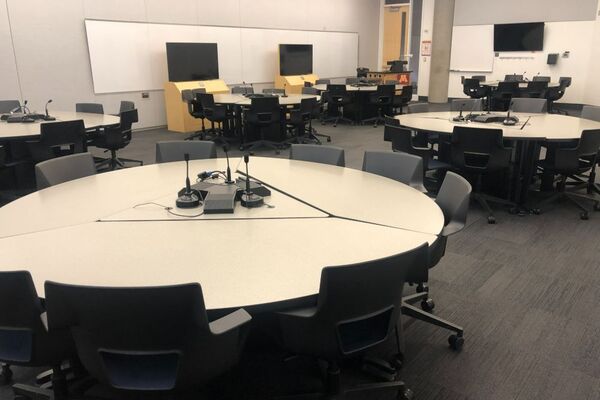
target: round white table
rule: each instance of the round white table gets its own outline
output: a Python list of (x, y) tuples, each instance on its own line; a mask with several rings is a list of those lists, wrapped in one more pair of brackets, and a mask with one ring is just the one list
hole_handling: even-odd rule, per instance
[[(215, 103), (220, 104), (231, 104), (241, 106), (251, 106), (251, 98), (245, 96), (241, 94), (226, 94), (214, 94), (214, 99)], [(311, 98), (315, 98), (319, 101), (320, 96), (304, 94), (289, 94), (288, 96), (284, 97), (280, 95), (278, 96), (279, 104), (282, 106), (288, 106), (301, 104), (300, 103), (302, 99)]]
[[(362, 86), (346, 85), (346, 90), (350, 92), (358, 92), (356, 91), (365, 92), (372, 92), (377, 90), (377, 85)], [(317, 84), (312, 86), (314, 87), (314, 88), (320, 91), (326, 91), (327, 89), (327, 84)], [(405, 85), (404, 85), (399, 84), (395, 85), (396, 89), (397, 92), (402, 90)]]
[[(502, 81), (498, 80), (495, 80), (491, 81), (480, 81), (480, 85), (483, 86), (487, 86), (493, 88), (497, 88), (499, 84)], [(527, 88), (529, 81), (525, 81), (527, 82), (519, 82), (519, 87), (523, 89)], [(560, 82), (549, 82), (547, 87), (556, 87), (560, 86)]]
[(5, 121), (0, 121), (0, 142), (6, 140), (21, 140), (38, 136), (40, 135), (40, 125), (43, 123), (50, 123), (64, 121), (69, 121), (81, 119), (84, 123), (86, 129), (115, 124), (119, 124), (119, 117), (111, 115), (90, 113), (72, 112), (56, 111), (49, 114), (57, 119), (54, 121), (46, 121), (40, 120), (30, 123), (8, 123)]
[[(412, 249), (425, 242), (432, 243), (443, 227), (444, 219), (441, 211), (434, 201), (410, 187), (389, 179), (352, 169), (284, 159), (251, 158), (250, 175), (272, 186), (272, 195), (265, 200), (271, 207), (245, 209), (238, 204), (233, 215), (199, 215), (199, 210), (172, 210), (190, 217), (173, 216), (161, 207), (174, 205), (177, 190), (184, 184), (185, 166), (183, 162), (152, 165), (116, 171), (80, 179), (48, 188), (24, 197), (0, 208), (0, 258), (3, 270), (30, 270), (40, 296), (44, 294), (44, 281), (49, 280), (75, 284), (109, 286), (143, 286), (198, 282), (202, 285), (207, 308), (212, 310), (269, 305), (274, 307), (318, 294), (321, 269), (326, 266), (354, 263), (383, 257)], [(190, 171), (223, 170), (227, 166), (224, 159), (190, 161)]]

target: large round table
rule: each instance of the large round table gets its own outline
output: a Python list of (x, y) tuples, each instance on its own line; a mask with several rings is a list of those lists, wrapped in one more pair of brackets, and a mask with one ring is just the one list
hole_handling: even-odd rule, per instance
[[(231, 94), (225, 93), (223, 94), (214, 94), (214, 99), (215, 103), (220, 104), (224, 104), (242, 106), (251, 106), (251, 98), (245, 96), (241, 94)], [(320, 96), (305, 94), (290, 94), (284, 97), (280, 95), (276, 97), (278, 97), (279, 104), (282, 106), (292, 106), (300, 104), (303, 99), (312, 98), (320, 99)]]
[[(174, 206), (176, 193), (184, 184), (185, 164), (181, 162), (151, 165), (106, 173), (71, 181), (33, 193), (0, 208), (0, 258), (3, 270), (30, 270), (40, 296), (44, 295), (44, 281), (49, 280), (75, 284), (109, 286), (145, 286), (197, 282), (202, 285), (208, 310), (220, 310), (243, 306), (253, 308), (289, 305), (318, 293), (321, 269), (326, 266), (347, 264), (379, 258), (410, 250), (425, 242), (432, 243), (443, 228), (444, 216), (433, 200), (408, 186), (383, 177), (352, 169), (286, 159), (250, 158), (250, 176), (269, 185), (273, 194), (265, 200), (270, 205), (255, 209), (246, 209), (237, 204), (234, 214), (200, 215), (199, 210), (172, 210), (176, 216), (163, 208)], [(223, 170), (227, 166), (224, 159), (190, 161), (190, 171), (195, 174), (207, 170)], [(233, 171), (240, 160), (232, 160)]]

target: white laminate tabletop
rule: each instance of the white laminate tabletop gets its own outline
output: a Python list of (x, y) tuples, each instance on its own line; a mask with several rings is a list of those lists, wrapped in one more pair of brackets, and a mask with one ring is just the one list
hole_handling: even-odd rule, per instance
[[(600, 122), (571, 116), (542, 113), (538, 114), (532, 113), (510, 113), (521, 121), (515, 126), (505, 126), (499, 123), (455, 122), (451, 119), (459, 114), (450, 110), (449, 112), (441, 112), (419, 113), (398, 115), (394, 118), (399, 120), (401, 125), (413, 129), (450, 134), (456, 126), (464, 126), (488, 129), (502, 129), (504, 138), (527, 140), (537, 139), (544, 140), (568, 140), (579, 139), (583, 130), (600, 129)], [(520, 129), (530, 116), (531, 117), (523, 129)], [(507, 113), (495, 113), (504, 115)]]
[[(499, 80), (496, 80), (492, 81), (480, 81), (480, 85), (483, 86), (497, 87), (498, 85), (501, 81)], [(547, 87), (556, 87), (560, 86), (560, 82), (549, 82)], [(519, 82), (519, 87), (522, 88), (526, 88), (528, 84), (528, 82)]]
[[(360, 86), (346, 85), (346, 90), (350, 92), (358, 91), (369, 92), (376, 91), (377, 89), (377, 85), (365, 86)], [(326, 91), (327, 89), (327, 84), (317, 84), (313, 86), (314, 88), (320, 91)], [(398, 84), (396, 86), (396, 91), (400, 91), (403, 89), (404, 85)]]
[(25, 138), (38, 136), (40, 133), (40, 125), (43, 123), (49, 123), (82, 119), (86, 129), (102, 126), (117, 124), (119, 123), (119, 117), (105, 114), (101, 114), (74, 112), (55, 111), (49, 114), (57, 119), (54, 121), (38, 121), (30, 123), (8, 123), (4, 121), (0, 121), (0, 140)]
[[(246, 97), (241, 94), (215, 94), (214, 99), (215, 103), (222, 104), (232, 104), (244, 106), (251, 106), (251, 98)], [(316, 98), (318, 101), (321, 97), (316, 95), (302, 94), (290, 94), (286, 97), (278, 96), (279, 104), (284, 106), (301, 104), (300, 103), (302, 99), (311, 98)]]

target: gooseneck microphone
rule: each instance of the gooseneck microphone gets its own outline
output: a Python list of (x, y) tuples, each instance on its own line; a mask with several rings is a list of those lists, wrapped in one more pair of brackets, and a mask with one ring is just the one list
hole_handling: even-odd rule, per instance
[(242, 81), (243, 86), (244, 90), (243, 96), (244, 95), (245, 97), (248, 93), (247, 92), (247, 86), (245, 81)]
[(48, 105), (54, 100), (50, 99), (49, 99), (46, 104), (45, 107), (45, 116), (42, 118), (46, 121), (52, 121), (56, 120), (56, 118), (49, 115), (48, 109)]
[(186, 163), (186, 183), (185, 192), (178, 197), (176, 201), (176, 206), (179, 208), (193, 208), (199, 206), (200, 202), (199, 195), (198, 195), (192, 191), (189, 176), (189, 153), (184, 153), (184, 159)]
[(231, 174), (229, 158), (228, 153), (228, 147), (229, 146), (225, 145), (223, 146), (223, 150), (226, 156), (227, 164), (226, 175), (226, 179), (225, 183), (228, 184), (233, 184), (234, 182), (232, 179)]
[(462, 103), (460, 107), (459, 114), (459, 115), (454, 117), (453, 120), (453, 121), (457, 122), (461, 122), (465, 120), (464, 116), (463, 115), (463, 110), (465, 103)]
[(513, 102), (511, 102), (509, 107), (508, 110), (507, 115), (503, 122), (503, 125), (510, 126), (514, 126), (518, 122), (518, 118), (514, 117), (511, 117), (511, 111), (513, 104)]
[(244, 155), (244, 160), (246, 167), (246, 188), (244, 192), (241, 197), (241, 206), (248, 208), (254, 208), (262, 206), (264, 203), (263, 197), (255, 194), (251, 191), (250, 184), (250, 178), (248, 170), (249, 157), (248, 153)]
[(288, 97), (287, 93), (286, 92), (286, 85), (284, 82), (284, 86), (283, 91), (284, 91), (282, 97)]

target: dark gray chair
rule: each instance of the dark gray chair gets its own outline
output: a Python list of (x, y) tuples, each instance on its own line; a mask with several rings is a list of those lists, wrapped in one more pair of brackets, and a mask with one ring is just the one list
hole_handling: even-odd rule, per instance
[(318, 95), (319, 93), (319, 92), (316, 88), (312, 87), (302, 87), (301, 92), (301, 94), (314, 95)]
[(196, 283), (157, 287), (97, 287), (70, 285), (46, 281), (45, 288), (49, 332), (68, 330), (72, 333), (82, 364), (92, 377), (111, 388), (140, 393), (140, 398), (145, 398), (143, 393), (150, 392), (182, 391), (203, 384), (227, 371), (237, 364), (245, 340), (244, 327), (252, 318), (241, 308), (215, 321), (209, 321), (200, 285)]
[(351, 85), (358, 84), (359, 82), (359, 78), (352, 77), (350, 78), (346, 78), (345, 80), (345, 84), (347, 85)]
[(108, 169), (113, 170), (127, 167), (124, 163), (135, 163), (143, 166), (143, 161), (139, 160), (124, 158), (118, 156), (117, 151), (123, 149), (129, 145), (132, 139), (132, 125), (139, 121), (137, 109), (125, 111), (120, 114), (120, 121), (119, 125), (113, 125), (105, 126), (94, 139), (93, 145), (99, 148), (104, 149), (111, 154), (109, 158), (97, 160), (97, 166), (99, 170), (105, 167)]
[(120, 103), (119, 114), (126, 111), (130, 111), (135, 109), (135, 103), (131, 101), (121, 101)]
[[(588, 119), (600, 122), (600, 106), (593, 106), (587, 105), (582, 108), (581, 118)], [(596, 168), (592, 168), (589, 173), (587, 177), (587, 190), (588, 194), (592, 194), (594, 192), (600, 194), (600, 184), (597, 184), (595, 180), (596, 178)], [(600, 165), (600, 148), (597, 157), (597, 164)], [(576, 179), (579, 177), (575, 177)]]
[(523, 75), (515, 74), (508, 74), (510, 75), (505, 75), (505, 77), (504, 81), (513, 82), (521, 82), (524, 80), (524, 76)]
[[(388, 388), (398, 388), (401, 400), (406, 394), (406, 388), (403, 382), (399, 381), (376, 383), (345, 389), (341, 385), (339, 364), (343, 359), (361, 356), (378, 345), (396, 337), (396, 346), (401, 340), (398, 328), (404, 282), (411, 272), (425, 267), (427, 262), (427, 244), (423, 244), (414, 250), (381, 259), (348, 265), (324, 267), (322, 271), (318, 297), (314, 306), (277, 313), (283, 347), (295, 354), (310, 356), (323, 360), (327, 363), (326, 384), (325, 393), (335, 399), (340, 394)], [(402, 352), (398, 345), (398, 353)]]
[(98, 103), (76, 103), (76, 112), (91, 113), (100, 114), (104, 114), (104, 112), (103, 105)]
[(315, 84), (319, 85), (320, 84), (324, 84), (326, 85), (331, 84), (331, 80), (329, 79), (317, 79)]
[(532, 80), (532, 81), (536, 82), (538, 81), (543, 82), (547, 82), (548, 84), (551, 80), (551, 77), (547, 76), (534, 76)]
[(407, 105), (407, 111), (409, 114), (414, 113), (420, 113), (429, 112), (429, 104), (427, 103), (416, 103), (412, 104)]
[(292, 144), (290, 148), (290, 159), (320, 163), (344, 167), (345, 165), (345, 156), (344, 149), (338, 147), (310, 144)]
[(428, 192), (423, 183), (423, 159), (419, 156), (402, 152), (386, 151), (365, 151), (364, 154), (362, 170), (368, 172), (390, 178), (410, 186), (424, 193)]
[(545, 113), (547, 110), (547, 100), (539, 98), (512, 98), (510, 106), (510, 110), (514, 112), (527, 113)]
[(47, 331), (45, 326), (46, 312), (43, 302), (38, 296), (31, 276), (28, 271), (1, 271), (0, 276), (0, 360), (2, 364), (2, 380), (7, 384), (13, 375), (9, 365), (15, 365), (29, 367), (49, 367), (53, 369), (52, 377), (53, 389), (49, 390), (19, 384), (12, 386), (16, 395), (34, 399), (57, 399), (66, 398), (66, 378), (61, 366), (62, 362), (75, 358), (75, 347), (69, 332), (65, 330)]
[(475, 79), (481, 82), (485, 82), (486, 80), (486, 76), (482, 75), (475, 75), (470, 78)]
[(85, 128), (83, 120), (66, 121), (43, 123), (40, 126), (40, 135), (39, 140), (27, 141), (27, 145), (33, 162), (37, 163), (61, 156), (78, 153), (83, 153), (86, 149), (86, 141)]
[[(444, 215), (444, 227), (438, 237), (429, 247), (428, 251), (429, 255), (427, 268), (418, 271), (413, 275), (406, 278), (410, 283), (418, 283), (417, 293), (403, 298), (402, 313), (420, 320), (455, 332), (448, 340), (451, 347), (456, 350), (460, 350), (464, 343), (463, 328), (436, 316), (431, 313), (435, 306), (434, 302), (429, 296), (429, 289), (426, 283), (428, 279), (428, 270), (436, 266), (444, 255), (448, 236), (457, 233), (465, 227), (468, 213), (470, 196), (472, 189), (468, 181), (459, 175), (452, 172), (447, 172), (444, 180), (435, 201), (441, 209)], [(412, 304), (421, 301), (421, 310)]]
[(156, 163), (162, 163), (180, 161), (184, 161), (184, 154), (189, 154), (190, 160), (197, 160), (215, 158), (217, 157), (216, 145), (214, 142), (206, 141), (161, 141), (156, 143)]
[(262, 90), (263, 95), (264, 94), (273, 94), (282, 95), (285, 93), (284, 89), (276, 88), (266, 88)]
[(39, 190), (62, 183), (96, 174), (96, 168), (94, 164), (94, 159), (90, 153), (79, 153), (60, 157), (41, 162), (35, 165), (35, 170), (37, 189)]
[(451, 105), (451, 111), (458, 111), (462, 110), (464, 112), (474, 112), (483, 111), (483, 99), (453, 99)]
[(239, 86), (233, 86), (231, 89), (231, 93), (234, 94), (254, 94), (254, 89), (252, 86), (246, 85), (241, 85)]
[(17, 100), (0, 100), (0, 114), (10, 113), (12, 111), (17, 109), (17, 110), (21, 107), (21, 103)]

